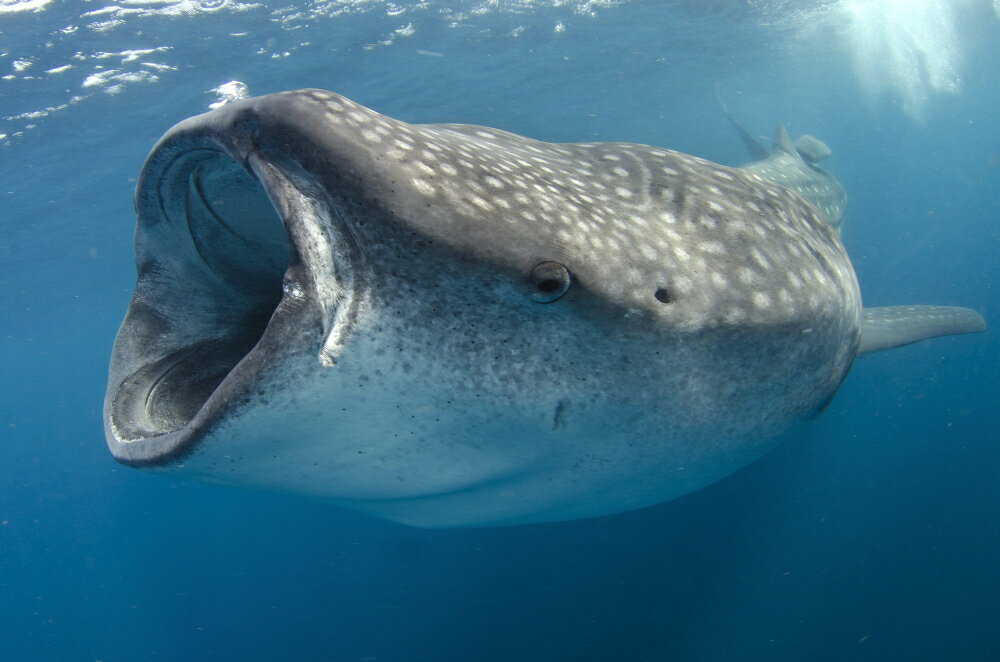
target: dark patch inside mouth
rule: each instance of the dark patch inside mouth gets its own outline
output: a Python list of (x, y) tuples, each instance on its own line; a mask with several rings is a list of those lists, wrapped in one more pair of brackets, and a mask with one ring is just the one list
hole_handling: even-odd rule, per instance
[(112, 402), (111, 420), (119, 439), (125, 441), (156, 436), (176, 431), (188, 423), (235, 367), (258, 344), (282, 298), (283, 277), (294, 254), (281, 221), (260, 184), (235, 161), (218, 151), (200, 150), (175, 160), (159, 177), (156, 204), (147, 204), (140, 189), (137, 253), (139, 272), (136, 293), (117, 342), (126, 344), (122, 359), (129, 374), (122, 380)]

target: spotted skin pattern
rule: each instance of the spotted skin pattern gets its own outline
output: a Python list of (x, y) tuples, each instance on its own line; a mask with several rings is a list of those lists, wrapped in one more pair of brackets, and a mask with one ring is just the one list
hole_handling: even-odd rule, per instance
[[(530, 225), (532, 240), (573, 252), (603, 256), (593, 275), (611, 297), (627, 305), (639, 307), (687, 328), (793, 318), (798, 307), (813, 311), (825, 306), (841, 307), (842, 289), (850, 289), (854, 278), (839, 241), (826, 229), (824, 220), (798, 197), (762, 177), (669, 150), (634, 144), (596, 143), (549, 145), (497, 130), (457, 125), (409, 126), (341, 98), (310, 97), (330, 123), (347, 126), (361, 138), (357, 149), (368, 151), (384, 176), (397, 178), (400, 210), (411, 214), (414, 207), (445, 208), (471, 225), (483, 219), (486, 233), (510, 235), (508, 241), (517, 242)], [(685, 300), (685, 306), (663, 307), (650, 302), (652, 293), (663, 285)], [(858, 303), (854, 292), (849, 292), (848, 308)], [(464, 249), (474, 248), (475, 242), (455, 242)], [(478, 233), (475, 227), (455, 228)], [(776, 278), (775, 265), (782, 265)]]
[[(136, 290), (113, 350), (104, 414), (107, 442), (114, 457), (127, 464), (231, 485), (303, 494), (413, 525), (435, 527), (512, 524), (590, 517), (650, 505), (700, 488), (753, 461), (820, 411), (833, 396), (862, 344), (862, 310), (855, 275), (836, 232), (812, 203), (759, 175), (656, 147), (618, 143), (549, 144), (483, 126), (407, 124), (330, 92), (302, 89), (234, 103), (176, 125), (154, 146), (137, 184)], [(936, 335), (974, 330), (972, 311), (920, 309), (921, 322), (906, 336), (910, 312), (869, 316), (881, 326), (877, 349)]]

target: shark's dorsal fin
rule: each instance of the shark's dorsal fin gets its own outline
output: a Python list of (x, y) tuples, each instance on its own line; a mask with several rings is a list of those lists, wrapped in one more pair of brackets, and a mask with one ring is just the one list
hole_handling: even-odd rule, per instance
[(801, 158), (794, 144), (790, 138), (783, 124), (779, 123), (776, 128), (774, 140), (774, 151), (782, 151), (798, 158)]
[(942, 306), (917, 305), (869, 308), (864, 308), (861, 340), (858, 355), (875, 351), (897, 347), (933, 337), (948, 335), (981, 332), (986, 331), (986, 325), (982, 315), (968, 308)]

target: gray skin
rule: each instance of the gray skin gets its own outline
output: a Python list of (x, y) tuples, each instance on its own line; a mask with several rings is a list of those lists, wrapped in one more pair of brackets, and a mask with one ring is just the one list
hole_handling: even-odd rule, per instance
[(509, 524), (591, 517), (659, 503), (709, 484), (754, 460), (815, 414), (831, 399), (857, 353), (938, 335), (983, 330), (982, 319), (971, 310), (948, 308), (881, 309), (872, 314), (878, 342), (865, 345), (864, 319), (854, 272), (835, 231), (811, 204), (756, 175), (664, 149), (632, 144), (547, 144), (494, 129), (463, 125), (412, 125), (391, 119), (327, 91), (302, 90), (241, 101), (179, 123), (158, 142), (144, 166), (137, 189), (136, 289), (113, 350), (104, 414), (108, 446), (121, 463), (228, 484), (306, 494), (405, 523), (431, 527)]

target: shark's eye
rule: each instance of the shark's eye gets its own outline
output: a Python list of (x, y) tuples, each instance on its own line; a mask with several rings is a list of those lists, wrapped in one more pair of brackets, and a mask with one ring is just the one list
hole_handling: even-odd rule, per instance
[(532, 300), (542, 303), (552, 302), (562, 296), (570, 286), (571, 278), (569, 271), (561, 264), (551, 261), (547, 261), (539, 264), (533, 268), (529, 278), (530, 291), (529, 295)]

